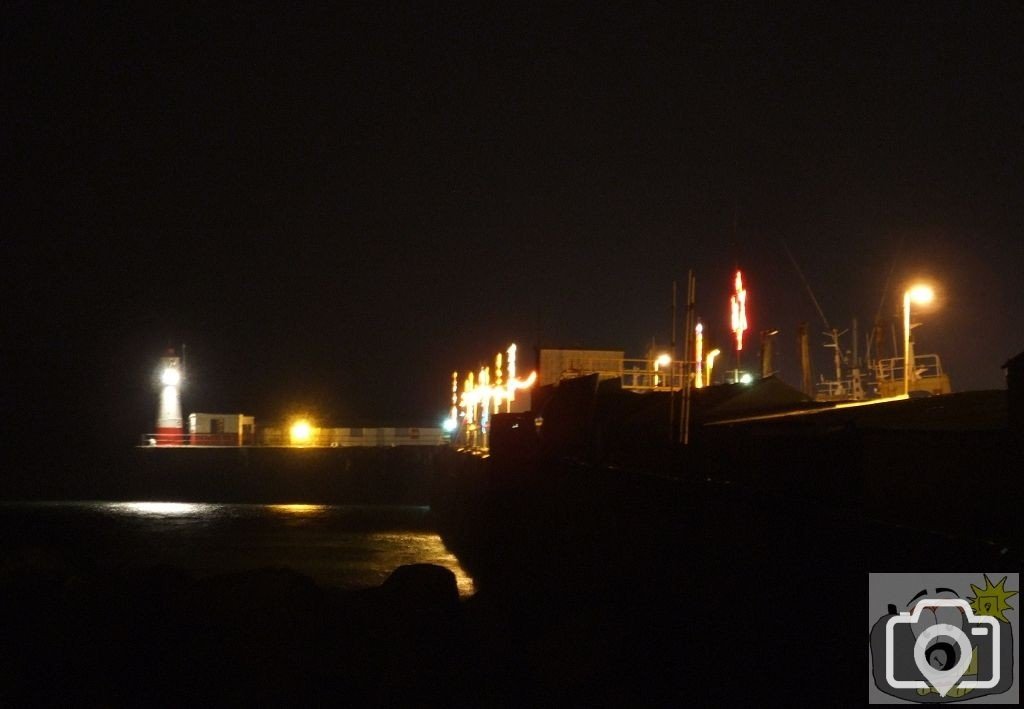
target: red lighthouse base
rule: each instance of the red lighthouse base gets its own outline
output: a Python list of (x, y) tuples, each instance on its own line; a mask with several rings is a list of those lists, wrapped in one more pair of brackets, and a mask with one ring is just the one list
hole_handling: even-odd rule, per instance
[(185, 442), (184, 429), (179, 427), (158, 427), (156, 433), (156, 445), (163, 446), (181, 445)]

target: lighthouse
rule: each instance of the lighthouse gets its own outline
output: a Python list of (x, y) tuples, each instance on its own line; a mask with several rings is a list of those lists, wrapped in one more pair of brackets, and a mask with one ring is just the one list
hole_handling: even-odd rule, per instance
[(159, 377), (161, 390), (156, 425), (156, 439), (157, 445), (180, 445), (183, 441), (183, 422), (181, 408), (179, 388), (182, 378), (181, 360), (171, 348), (160, 361)]

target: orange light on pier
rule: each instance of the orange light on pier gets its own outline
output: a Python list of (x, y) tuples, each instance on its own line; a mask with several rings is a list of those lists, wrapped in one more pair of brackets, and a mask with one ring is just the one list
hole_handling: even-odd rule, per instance
[(451, 401), (450, 418), (449, 420), (455, 424), (457, 424), (458, 414), (458, 372), (453, 370), (452, 374)]
[[(471, 372), (466, 376), (461, 397), (457, 398), (453, 389), (453, 408), (451, 421), (457, 422), (460, 415), (463, 419), (470, 437), (469, 442), (470, 447), (482, 446), (486, 448), (486, 431), (492, 414), (511, 411), (511, 406), (517, 391), (528, 389), (533, 386), (537, 379), (536, 370), (523, 380), (517, 376), (516, 345), (512, 344), (506, 351), (505, 356), (500, 353), (495, 356), (493, 376), (490, 367), (482, 367), (476, 376)], [(484, 434), (480, 436), (476, 435), (478, 427)], [(457, 373), (453, 373), (453, 382), (457, 382)]]
[(654, 361), (654, 372), (653, 381), (655, 388), (661, 385), (662, 378), (659, 373), (660, 369), (664, 367), (668, 367), (672, 361), (671, 356), (667, 353), (661, 353)]
[(307, 445), (311, 442), (313, 434), (313, 428), (308, 420), (304, 419), (295, 420), (290, 428), (290, 441), (293, 446), (302, 446)]
[(506, 412), (511, 412), (511, 404), (515, 399), (515, 391), (522, 389), (528, 389), (533, 386), (537, 378), (537, 374), (534, 370), (525, 380), (517, 379), (517, 366), (516, 362), (517, 350), (517, 345), (513, 342), (506, 351), (507, 359), (507, 382), (505, 386), (506, 394), (504, 398), (506, 402)]
[(473, 373), (469, 372), (465, 381), (463, 393), (461, 399), (465, 420), (467, 424), (472, 424), (476, 418), (475, 414), (477, 405), (479, 400), (479, 393), (476, 386)]
[(717, 347), (707, 354), (706, 359), (706, 371), (705, 376), (707, 385), (712, 386), (712, 376), (715, 360), (721, 352)]
[(695, 388), (701, 388), (704, 386), (703, 375), (703, 327), (702, 323), (698, 322), (695, 327)]

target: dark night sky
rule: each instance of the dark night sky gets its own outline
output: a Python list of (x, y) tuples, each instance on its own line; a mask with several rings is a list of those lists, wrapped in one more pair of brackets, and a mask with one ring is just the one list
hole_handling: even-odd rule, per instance
[[(781, 244), (793, 251), (830, 320), (845, 328), (856, 315), (863, 328), (876, 317), (890, 267), (895, 269), (882, 315), (895, 313), (895, 293), (914, 274), (931, 275), (942, 288), (939, 306), (921, 317), (918, 351), (939, 351), (957, 389), (1003, 388), (1001, 363), (1024, 348), (1023, 11), (1018, 3), (921, 4), (895, 10), (826, 4), (778, 13), (731, 5), (487, 10), (421, 2), (415, 8), (379, 3), (337, 9), (171, 6), (43, 8), (34, 3), (4, 3), (2, 23), (3, 298), (4, 416), (11, 441), (42, 440), (68, 428), (90, 446), (125, 446), (153, 425), (157, 397), (150, 378), (162, 348), (187, 342), (191, 377), (183, 405), (188, 410), (244, 410), (266, 421), (303, 408), (339, 425), (355, 420), (435, 422), (442, 414), (451, 369), (477, 368), (510, 342), (615, 347), (640, 357), (651, 337), (668, 341), (670, 281), (697, 272), (699, 310), (712, 340), (725, 341), (730, 271), (743, 267), (750, 289), (752, 329), (778, 328), (781, 376), (797, 384), (796, 326), (820, 321)], [(815, 365), (825, 371), (829, 353), (813, 338)]]

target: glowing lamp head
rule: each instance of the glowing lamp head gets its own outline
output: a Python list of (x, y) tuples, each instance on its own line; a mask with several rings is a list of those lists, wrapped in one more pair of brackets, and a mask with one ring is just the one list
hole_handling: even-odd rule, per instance
[(925, 284), (919, 284), (910, 288), (905, 294), (911, 302), (922, 305), (930, 303), (934, 298), (934, 290), (929, 286)]
[(671, 358), (669, 354), (663, 353), (658, 356), (656, 360), (656, 364), (660, 367), (668, 366), (671, 362)]
[(179, 370), (175, 368), (166, 368), (161, 375), (161, 382), (166, 386), (176, 386), (180, 383), (181, 377)]
[(750, 385), (753, 381), (753, 376), (749, 373), (744, 373), (739, 377), (739, 381), (741, 384)]
[(312, 437), (312, 427), (306, 419), (299, 419), (294, 422), (290, 429), (290, 437), (292, 445), (304, 445), (309, 443)]
[(457, 427), (457, 422), (452, 418), (447, 418), (443, 421), (442, 426), (443, 430), (447, 433), (452, 433)]

